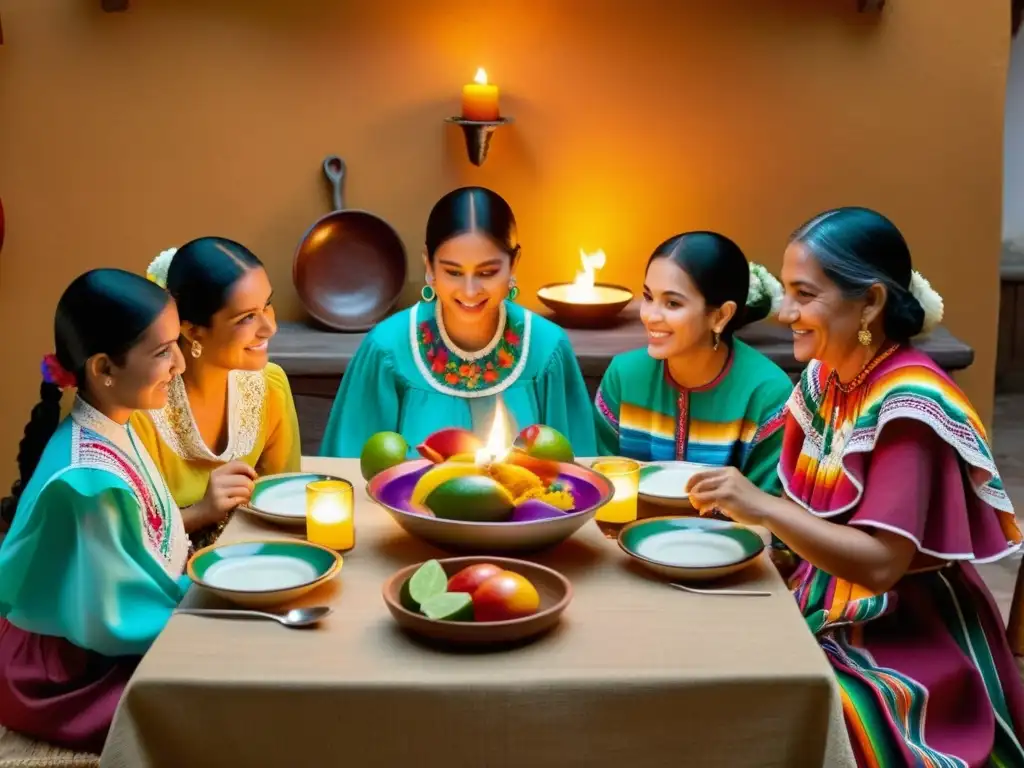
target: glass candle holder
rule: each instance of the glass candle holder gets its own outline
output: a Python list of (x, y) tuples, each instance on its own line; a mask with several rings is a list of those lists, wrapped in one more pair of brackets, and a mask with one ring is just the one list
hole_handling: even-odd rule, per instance
[(608, 478), (614, 489), (613, 498), (596, 512), (595, 519), (598, 526), (607, 538), (616, 539), (620, 530), (628, 523), (638, 519), (638, 499), (640, 464), (632, 459), (620, 458), (610, 458), (595, 461), (591, 466), (592, 469)]
[(352, 549), (355, 543), (353, 487), (350, 482), (340, 479), (319, 480), (308, 483), (306, 487), (306, 523), (307, 539), (312, 543), (318, 544), (336, 551), (346, 551)]

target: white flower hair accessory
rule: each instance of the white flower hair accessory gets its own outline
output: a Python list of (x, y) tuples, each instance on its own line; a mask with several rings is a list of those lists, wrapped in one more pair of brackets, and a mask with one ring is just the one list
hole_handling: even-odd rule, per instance
[(176, 248), (170, 248), (161, 252), (157, 257), (153, 259), (146, 271), (147, 278), (161, 287), (166, 289), (169, 269), (174, 256), (178, 249)]
[(780, 309), (784, 291), (781, 284), (765, 267), (757, 263), (749, 262), (750, 278), (746, 306), (754, 306), (769, 301), (771, 309), (769, 314), (776, 315)]
[(919, 303), (924, 311), (924, 321), (920, 335), (927, 335), (939, 325), (944, 316), (944, 303), (942, 297), (931, 287), (929, 282), (915, 269), (912, 273), (909, 289), (910, 293)]

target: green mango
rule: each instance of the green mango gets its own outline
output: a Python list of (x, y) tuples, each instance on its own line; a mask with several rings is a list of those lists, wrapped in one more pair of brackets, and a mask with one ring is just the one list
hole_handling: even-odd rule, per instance
[(504, 522), (510, 519), (514, 511), (514, 505), (511, 493), (487, 475), (470, 475), (452, 478), (440, 484), (426, 497), (424, 504), (437, 518), (473, 522)]

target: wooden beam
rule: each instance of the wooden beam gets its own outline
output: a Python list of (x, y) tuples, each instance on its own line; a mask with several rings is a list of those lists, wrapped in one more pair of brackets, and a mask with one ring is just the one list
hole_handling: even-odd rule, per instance
[(858, 0), (858, 10), (861, 12), (877, 12), (882, 10), (885, 4), (886, 0)]
[(130, 0), (101, 0), (102, 9), (106, 12), (117, 12), (126, 11), (129, 7)]

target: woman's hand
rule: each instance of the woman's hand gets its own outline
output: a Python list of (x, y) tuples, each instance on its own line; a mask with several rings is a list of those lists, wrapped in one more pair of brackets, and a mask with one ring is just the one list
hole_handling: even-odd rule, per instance
[(691, 477), (687, 485), (687, 490), (691, 502), (702, 516), (717, 509), (738, 523), (750, 525), (763, 525), (766, 503), (771, 497), (752, 484), (740, 471), (733, 467), (723, 467), (698, 472)]
[(251, 496), (257, 474), (253, 468), (241, 461), (233, 461), (218, 467), (211, 472), (206, 493), (201, 501), (189, 508), (189, 514), (185, 517), (186, 530), (190, 532), (221, 522), (236, 507), (249, 501)]

